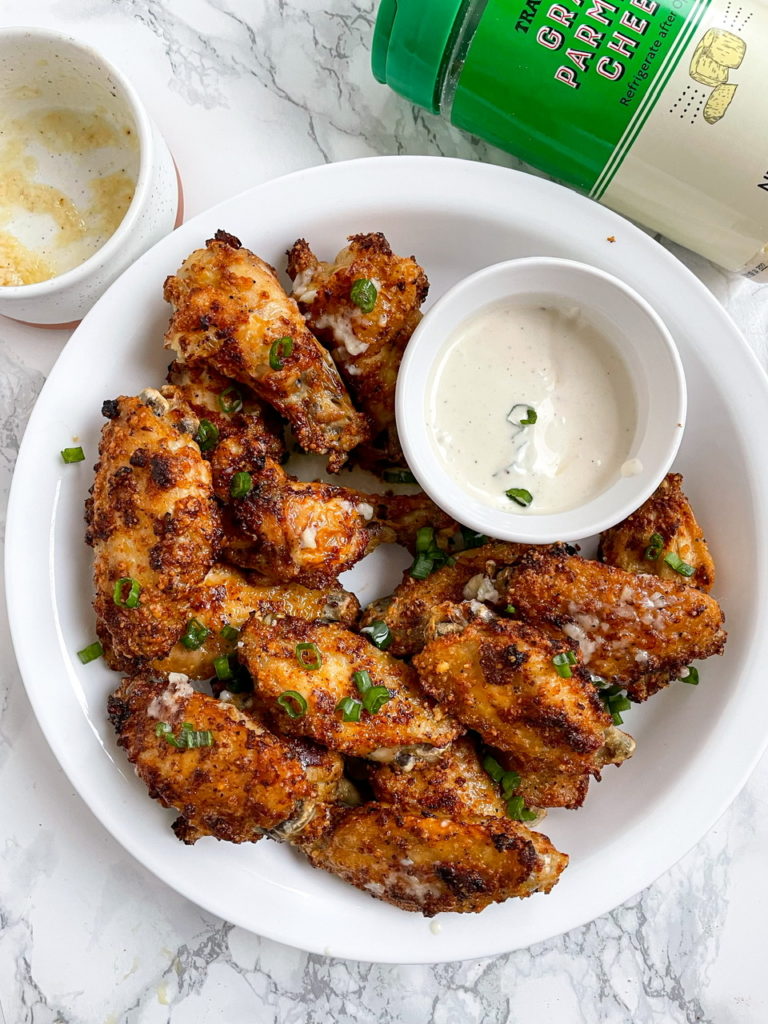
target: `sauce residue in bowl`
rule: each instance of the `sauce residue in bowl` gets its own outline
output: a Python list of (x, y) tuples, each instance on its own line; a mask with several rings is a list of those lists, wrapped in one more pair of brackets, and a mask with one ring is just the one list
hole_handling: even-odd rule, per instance
[(0, 119), (0, 286), (28, 285), (50, 279), (84, 262), (114, 233), (124, 217), (133, 196), (138, 162), (135, 136), (131, 128), (119, 125), (99, 111), (79, 111), (67, 108), (47, 108), (27, 112), (23, 118)]
[(525, 302), (510, 300), (490, 305), (461, 325), (448, 340), (435, 366), (428, 392), (428, 417), (436, 450), (447, 471), (468, 494), (485, 505), (519, 513), (560, 513), (592, 500), (614, 483), (629, 462), (636, 429), (636, 403), (630, 375), (614, 344), (583, 310), (531, 299)]

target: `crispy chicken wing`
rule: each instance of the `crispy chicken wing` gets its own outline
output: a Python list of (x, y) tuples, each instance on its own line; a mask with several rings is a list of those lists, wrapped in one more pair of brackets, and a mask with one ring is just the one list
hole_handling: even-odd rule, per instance
[(223, 376), (207, 364), (189, 364), (176, 361), (169, 366), (167, 379), (177, 390), (200, 420), (207, 420), (216, 427), (219, 439), (234, 437), (249, 445), (249, 450), (269, 455), (279, 461), (285, 456), (286, 450), (283, 435), (283, 425), (274, 410), (260, 401), (247, 386), (235, 382)]
[(544, 632), (515, 621), (498, 619), (487, 623), (471, 622), (462, 631), (441, 636), (429, 642), (413, 661), (423, 687), (461, 721), (477, 731), (488, 744), (513, 754), (519, 772), (557, 771), (572, 775), (597, 774), (606, 763), (619, 762), (631, 754), (634, 744), (624, 733), (624, 743), (616, 743), (616, 731), (587, 673), (579, 663), (558, 665), (555, 659), (570, 653), (569, 645), (555, 641)]
[[(168, 683), (153, 683), (141, 677), (125, 680), (109, 701), (108, 712), (119, 737), (118, 741), (154, 798), (182, 813), (176, 833), (188, 843), (203, 834), (238, 843), (258, 840), (265, 832), (282, 826), (298, 816), (307, 816), (307, 806), (317, 799), (317, 787), (310, 779), (295, 746), (268, 731), (252, 714), (245, 714), (230, 703), (194, 691), (184, 676), (172, 676)], [(173, 745), (157, 727), (168, 726), (170, 735), (178, 741), (185, 721), (197, 732), (210, 732), (210, 745), (188, 748)]]
[(631, 700), (643, 701), (677, 677), (694, 660), (721, 653), (726, 642), (723, 614), (715, 599), (684, 583), (636, 574), (569, 554), (565, 547), (527, 552), (514, 567), (503, 571), (496, 581), (506, 600), (514, 605), (523, 620), (577, 643), (588, 671), (610, 683), (623, 686)]
[(338, 470), (347, 458), (348, 451), (369, 437), (369, 427), (364, 417), (355, 411), (332, 359), (307, 328), (295, 302), (286, 295), (273, 268), (247, 249), (234, 237), (222, 231), (187, 258), (177, 273), (165, 281), (164, 296), (175, 308), (164, 342), (184, 362), (209, 364), (220, 373), (247, 386), (289, 420), (299, 444), (308, 451), (329, 455), (329, 469)]
[[(278, 730), (286, 735), (304, 735), (344, 754), (386, 762), (395, 760), (404, 767), (411, 765), (415, 757), (432, 756), (462, 733), (462, 727), (420, 692), (412, 668), (376, 648), (364, 638), (335, 624), (310, 623), (290, 616), (269, 625), (253, 617), (243, 627), (238, 648), (239, 656), (253, 677), (256, 695)], [(390, 697), (374, 714), (359, 707), (359, 720), (344, 721), (338, 705), (345, 697), (360, 702), (362, 695), (352, 676), (367, 671), (373, 686), (386, 688)], [(293, 718), (275, 703), (285, 691), (296, 691), (307, 703), (306, 712)]]
[[(340, 251), (332, 264), (318, 261), (305, 240), (299, 239), (289, 252), (288, 273), (294, 282), (293, 293), (311, 331), (327, 345), (354, 399), (368, 415), (374, 427), (374, 446), (387, 462), (401, 462), (403, 457), (396, 431), (394, 397), (398, 370), (406, 344), (421, 319), (419, 308), (427, 297), (429, 285), (426, 275), (413, 257), (403, 258), (394, 254), (382, 233), (350, 235), (349, 245)], [(371, 294), (361, 297), (357, 291), (366, 286)]]
[(323, 804), (309, 827), (297, 837), (297, 843), (315, 867), (330, 871), (349, 883), (375, 897), (405, 910), (418, 911), (429, 917), (441, 912), (477, 912), (492, 903), (515, 897), (523, 898), (535, 892), (549, 892), (568, 863), (568, 856), (557, 851), (546, 836), (502, 817), (479, 818), (472, 821), (457, 821), (443, 815), (431, 816), (383, 804), (370, 803), (352, 810)]
[[(207, 680), (215, 675), (215, 660), (222, 656), (233, 655), (236, 647), (236, 638), (227, 637), (226, 626), (238, 630), (252, 613), (269, 621), (288, 615), (312, 621), (337, 621), (346, 626), (354, 625), (359, 614), (359, 604), (354, 595), (338, 587), (319, 590), (307, 588), (297, 584), (277, 584), (254, 575), (243, 573), (232, 566), (217, 563), (194, 593), (190, 601), (190, 619), (187, 624), (192, 634), (186, 642), (178, 641), (166, 657), (150, 662), (149, 671), (160, 679), (171, 673), (182, 673), (194, 680)], [(136, 671), (136, 665), (120, 659), (107, 646), (105, 657), (110, 667), (119, 671)]]
[(198, 423), (174, 388), (165, 388), (162, 393), (148, 389), (140, 398), (124, 397), (105, 402), (102, 410), (109, 420), (103, 428), (95, 479), (86, 507), (86, 540), (94, 549), (95, 608), (99, 633), (106, 638), (118, 657), (148, 659), (164, 656), (177, 640), (190, 616), (191, 596), (212, 566), (220, 538), (220, 518), (211, 485), (210, 470), (193, 439)]
[(392, 765), (370, 766), (369, 780), (376, 802), (393, 805), (408, 812), (442, 815), (460, 821), (496, 816), (506, 817), (506, 809), (499, 788), (483, 768), (474, 741), (468, 737), (463, 737), (446, 747), (438, 759), (424, 764), (409, 772), (404, 772)]
[(494, 583), (495, 576), (501, 567), (511, 565), (526, 549), (525, 545), (502, 542), (492, 542), (483, 546), (467, 550), (458, 554), (454, 565), (441, 568), (423, 580), (416, 580), (407, 573), (391, 597), (374, 602), (364, 610), (360, 625), (366, 626), (377, 620), (385, 621), (393, 635), (389, 652), (398, 656), (409, 656), (421, 650), (431, 633), (431, 622), (435, 607), (446, 602), (455, 603), (475, 599), (503, 607), (504, 603)]
[[(653, 494), (640, 508), (621, 523), (601, 535), (599, 558), (608, 564), (630, 572), (656, 575), (662, 579), (688, 583), (706, 592), (711, 591), (715, 577), (715, 567), (701, 529), (682, 489), (682, 475), (670, 472)], [(695, 570), (690, 577), (682, 577), (664, 560), (671, 553)]]
[(417, 536), (420, 529), (432, 528), (436, 546), (444, 551), (451, 551), (460, 527), (455, 520), (441, 509), (425, 494), (393, 494), (371, 494), (368, 499), (374, 510), (375, 517), (389, 528), (392, 536), (385, 538), (400, 544), (408, 549), (412, 554), (416, 554)]

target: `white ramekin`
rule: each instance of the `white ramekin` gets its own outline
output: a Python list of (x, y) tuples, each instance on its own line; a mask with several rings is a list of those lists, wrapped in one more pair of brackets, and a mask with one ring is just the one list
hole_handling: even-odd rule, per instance
[(0, 102), (15, 89), (31, 86), (42, 92), (43, 98), (50, 106), (82, 108), (83, 96), (90, 95), (93, 109), (114, 106), (132, 125), (138, 141), (138, 174), (133, 198), (120, 225), (107, 241), (83, 263), (47, 281), (21, 286), (0, 286), (0, 314), (39, 326), (69, 326), (78, 321), (119, 274), (154, 243), (172, 230), (181, 220), (181, 189), (174, 162), (164, 141), (129, 82), (112, 64), (90, 47), (67, 36), (48, 30), (24, 27), (0, 29)]
[[(639, 507), (657, 487), (669, 469), (682, 439), (687, 405), (684, 372), (674, 341), (658, 315), (634, 290), (609, 274), (584, 264), (562, 259), (536, 257), (505, 262), (485, 268), (458, 283), (428, 312), (410, 340), (398, 376), (396, 399), (397, 425), (406, 460), (416, 479), (433, 501), (460, 522), (493, 538), (537, 544), (584, 539), (613, 526)], [(490, 508), (469, 494), (448, 472), (438, 454), (429, 420), (429, 392), (433, 371), (449, 337), (463, 322), (492, 303), (511, 298), (523, 301), (528, 297), (545, 303), (548, 296), (556, 306), (570, 301), (598, 324), (627, 367), (635, 391), (636, 425), (630, 453), (643, 467), (635, 475), (623, 476), (618, 472), (612, 483), (593, 499), (563, 512), (546, 514)]]

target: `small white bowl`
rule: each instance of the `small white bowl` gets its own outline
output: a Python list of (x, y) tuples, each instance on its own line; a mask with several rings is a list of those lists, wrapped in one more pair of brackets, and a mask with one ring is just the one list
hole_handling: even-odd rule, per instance
[[(687, 405), (684, 372), (674, 341), (658, 315), (633, 289), (609, 274), (587, 265), (563, 259), (537, 257), (510, 261), (490, 266), (462, 280), (442, 297), (426, 315), (409, 342), (399, 373), (396, 397), (397, 426), (407, 463), (424, 491), (443, 509), (460, 522), (492, 538), (536, 544), (584, 539), (615, 525), (639, 507), (653, 492), (669, 470), (682, 438)], [(638, 459), (636, 475), (623, 476), (618, 469), (612, 482), (598, 495), (566, 511), (544, 514), (530, 509), (518, 512), (490, 507), (471, 495), (449, 474), (437, 449), (429, 419), (429, 394), (435, 367), (451, 337), (468, 319), (502, 300), (546, 302), (549, 297), (555, 307), (566, 302), (580, 308), (587, 319), (593, 322), (623, 361), (635, 392), (636, 428), (627, 459)]]
[[(171, 154), (130, 83), (112, 64), (90, 47), (57, 32), (35, 28), (3, 28), (0, 33), (0, 130), (15, 122), (14, 134), (23, 139), (27, 162), (37, 161), (38, 169), (29, 171), (29, 179), (57, 188), (78, 206), (100, 201), (90, 185), (99, 177), (124, 172), (134, 181), (133, 196), (120, 223), (89, 256), (49, 278), (35, 283), (0, 286), (0, 314), (39, 326), (69, 326), (80, 319), (112, 281), (140, 255), (181, 222), (181, 188)], [(40, 132), (40, 121), (59, 111), (91, 116), (114, 128), (108, 145), (94, 136), (82, 151), (66, 137), (66, 122)], [(19, 209), (14, 223), (2, 226), (28, 249), (41, 251), (43, 234), (48, 233), (54, 246), (62, 239), (49, 227), (54, 221)], [(109, 209), (110, 198), (102, 198), (103, 208)], [(8, 144), (8, 133), (0, 141)]]

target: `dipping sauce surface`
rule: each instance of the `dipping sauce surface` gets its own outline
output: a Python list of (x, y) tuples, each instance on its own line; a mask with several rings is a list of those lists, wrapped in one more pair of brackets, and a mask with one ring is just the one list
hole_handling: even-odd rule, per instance
[(634, 389), (626, 366), (601, 329), (580, 308), (557, 306), (548, 299), (508, 300), (488, 306), (462, 324), (448, 340), (436, 364), (428, 392), (427, 415), (437, 453), (449, 473), (464, 490), (481, 503), (513, 513), (560, 513), (593, 499), (615, 482), (632, 454), (636, 425)]

